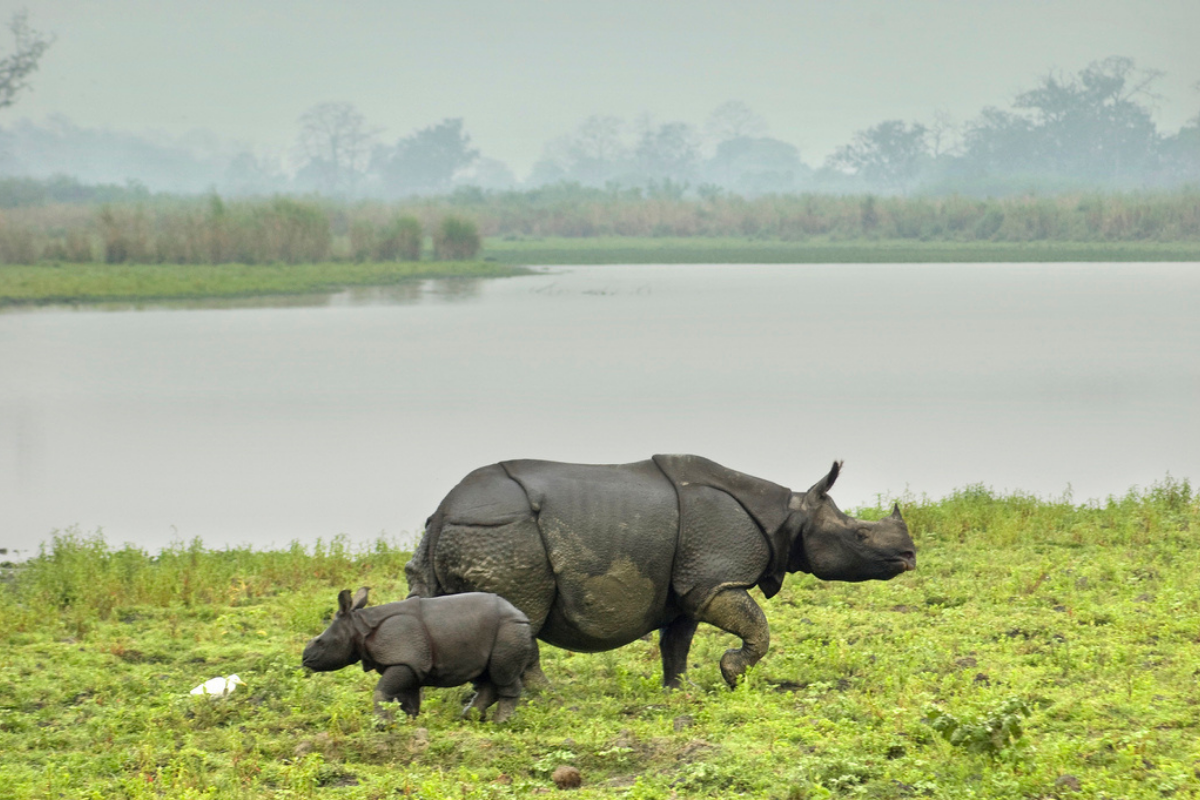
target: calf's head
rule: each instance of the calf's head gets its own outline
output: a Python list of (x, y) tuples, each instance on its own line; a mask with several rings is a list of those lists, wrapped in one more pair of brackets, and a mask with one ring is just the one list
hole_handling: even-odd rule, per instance
[(323, 633), (309, 641), (302, 654), (302, 665), (314, 671), (328, 671), (337, 670), (361, 660), (356, 643), (356, 632), (350, 616), (353, 611), (363, 608), (367, 604), (368, 588), (364, 587), (358, 590), (352, 599), (349, 590), (342, 590), (338, 596), (338, 610), (329, 626)]
[(808, 572), (821, 579), (844, 581), (886, 580), (916, 567), (916, 549), (896, 503), (890, 516), (877, 521), (869, 521), (853, 518), (840, 511), (828, 493), (840, 472), (841, 462), (835, 462), (830, 472), (806, 492), (791, 494), (789, 507), (799, 523), (799, 533), (792, 546), (787, 570)]

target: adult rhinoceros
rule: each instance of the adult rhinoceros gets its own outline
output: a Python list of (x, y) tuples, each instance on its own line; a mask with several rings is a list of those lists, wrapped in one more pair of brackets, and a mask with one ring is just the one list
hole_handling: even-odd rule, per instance
[(528, 615), (533, 635), (555, 646), (590, 653), (620, 647), (659, 628), (664, 686), (678, 687), (697, 624), (704, 621), (741, 638), (743, 647), (726, 651), (719, 665), (729, 686), (768, 651), (769, 631), (764, 613), (746, 590), (757, 585), (768, 599), (780, 590), (785, 573), (803, 571), (828, 581), (886, 580), (915, 567), (915, 547), (898, 508), (879, 522), (858, 520), (843, 514), (827, 494), (839, 474), (840, 463), (806, 492), (796, 492), (694, 455), (657, 455), (649, 460), (623, 465), (584, 465), (531, 460), (506, 461), (472, 471), (449, 493), (427, 523), (426, 532), (406, 570), (411, 595), (428, 597), (474, 591), (498, 593)]

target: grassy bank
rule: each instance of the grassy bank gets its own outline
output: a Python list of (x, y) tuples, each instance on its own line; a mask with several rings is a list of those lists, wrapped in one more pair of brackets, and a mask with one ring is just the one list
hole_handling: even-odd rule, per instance
[(818, 240), (791, 242), (726, 238), (601, 237), (578, 239), (571, 238), (487, 239), (483, 246), (483, 262), (340, 262), (289, 264), (74, 264), (0, 265), (0, 306), (64, 303), (137, 302), (304, 295), (358, 287), (388, 286), (424, 278), (451, 277), (500, 277), (524, 273), (524, 266), (553, 265), (714, 263), (943, 263), (1200, 261), (1200, 242), (918, 242), (903, 240)]
[[(561, 764), (575, 765), (584, 775), (580, 797), (869, 797), (874, 798), (1185, 797), (1200, 783), (1200, 597), (1195, 590), (1200, 500), (1187, 483), (1167, 480), (1148, 489), (1086, 506), (969, 488), (942, 500), (900, 499), (920, 549), (918, 570), (886, 583), (836, 584), (792, 575), (779, 596), (763, 603), (772, 627), (771, 652), (735, 693), (724, 689), (716, 663), (732, 638), (703, 625), (694, 647), (687, 687), (669, 695), (660, 691), (656, 646), (641, 641), (607, 654), (573, 654), (546, 646), (542, 657), (554, 687), (529, 695), (510, 724), (502, 728), (457, 719), (462, 690), (429, 690), (420, 718), (378, 727), (369, 709), (373, 677), (355, 669), (307, 676), (298, 666), (300, 650), (334, 608), (337, 589), (369, 584), (377, 601), (401, 597), (406, 553), (385, 541), (358, 550), (339, 541), (275, 552), (211, 551), (194, 542), (151, 555), (134, 548), (113, 548), (99, 537), (67, 532), (2, 583), (4, 613), (0, 617), (0, 783), (5, 797), (245, 798), (518, 797), (553, 789), (551, 774)], [(188, 695), (203, 678), (237, 672), (249, 685), (223, 702)], [(886, 514), (887, 501), (863, 516)]]
[(520, 267), (486, 262), (390, 262), (244, 265), (240, 264), (189, 265), (173, 264), (108, 264), (0, 265), (0, 305), (99, 302), (131, 302), (296, 295), (328, 292), (363, 286), (388, 286), (424, 278), (466, 277), (470, 278), (497, 277), (522, 273)]
[(1117, 241), (1067, 241), (995, 242), (920, 241), (908, 239), (835, 239), (820, 237), (802, 241), (765, 240), (729, 237), (711, 238), (601, 237), (588, 238), (553, 237), (493, 239), (485, 241), (484, 256), (499, 263), (530, 265), (571, 264), (716, 263), (958, 263), (1200, 261), (1200, 241), (1160, 242)]

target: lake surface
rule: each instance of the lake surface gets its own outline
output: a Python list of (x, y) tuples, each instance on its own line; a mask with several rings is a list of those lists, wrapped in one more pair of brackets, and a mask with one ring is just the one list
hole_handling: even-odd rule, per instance
[(0, 314), (0, 548), (29, 554), (56, 529), (103, 530), (108, 541), (156, 549), (200, 537), (206, 545), (282, 546), (345, 534), (353, 541), (412, 540), (445, 493), (469, 470), (500, 459), (530, 457), (597, 463), (629, 462), (660, 452), (693, 452), (799, 490), (819, 479), (834, 459), (846, 459), (834, 496), (844, 508), (907, 492), (938, 497), (972, 483), (1057, 497), (1070, 488), (1077, 503), (1172, 477), (1200, 479), (1200, 264), (1085, 265), (689, 265), (556, 268), (527, 277), (481, 281), (439, 281), (248, 307), (17, 310)]

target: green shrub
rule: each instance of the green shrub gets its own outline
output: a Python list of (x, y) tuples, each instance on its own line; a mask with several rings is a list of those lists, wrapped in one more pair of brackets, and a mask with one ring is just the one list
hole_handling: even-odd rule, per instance
[(144, 213), (139, 209), (134, 211), (119, 210), (106, 206), (100, 210), (98, 217), (101, 229), (104, 248), (104, 261), (110, 264), (131, 262), (136, 263), (150, 263), (152, 259), (149, 234)]
[[(375, 247), (374, 258), (380, 261), (420, 261), (423, 236), (422, 226), (418, 219), (412, 216), (398, 216), (383, 229)], [(479, 237), (477, 232), (474, 236), (474, 249), (469, 257), (474, 257), (479, 251)], [(473, 230), (473, 223), (467, 223)]]
[(95, 261), (95, 254), (93, 250), (92, 238), (84, 230), (69, 230), (64, 237), (51, 240), (43, 251), (42, 256), (43, 260), (71, 263), (90, 263)]
[(32, 231), (26, 228), (8, 225), (0, 219), (0, 263), (11, 264), (32, 264), (38, 261), (38, 248)]
[(352, 260), (359, 263), (373, 260), (379, 237), (378, 227), (372, 222), (368, 220), (359, 220), (351, 223), (348, 232), (350, 247), (350, 253)]
[(475, 222), (459, 217), (449, 216), (443, 219), (434, 234), (434, 257), (439, 260), (470, 260), (477, 257), (481, 246), (481, 239)]
[(1005, 217), (1004, 211), (998, 207), (991, 207), (981, 216), (975, 226), (974, 233), (975, 238), (980, 239), (993, 239), (1004, 225)]
[(332, 246), (332, 231), (328, 218), (318, 205), (281, 197), (273, 200), (269, 207), (260, 209), (253, 216), (264, 237), (266, 249), (264, 261), (281, 261), (287, 263), (318, 263), (329, 259)]

